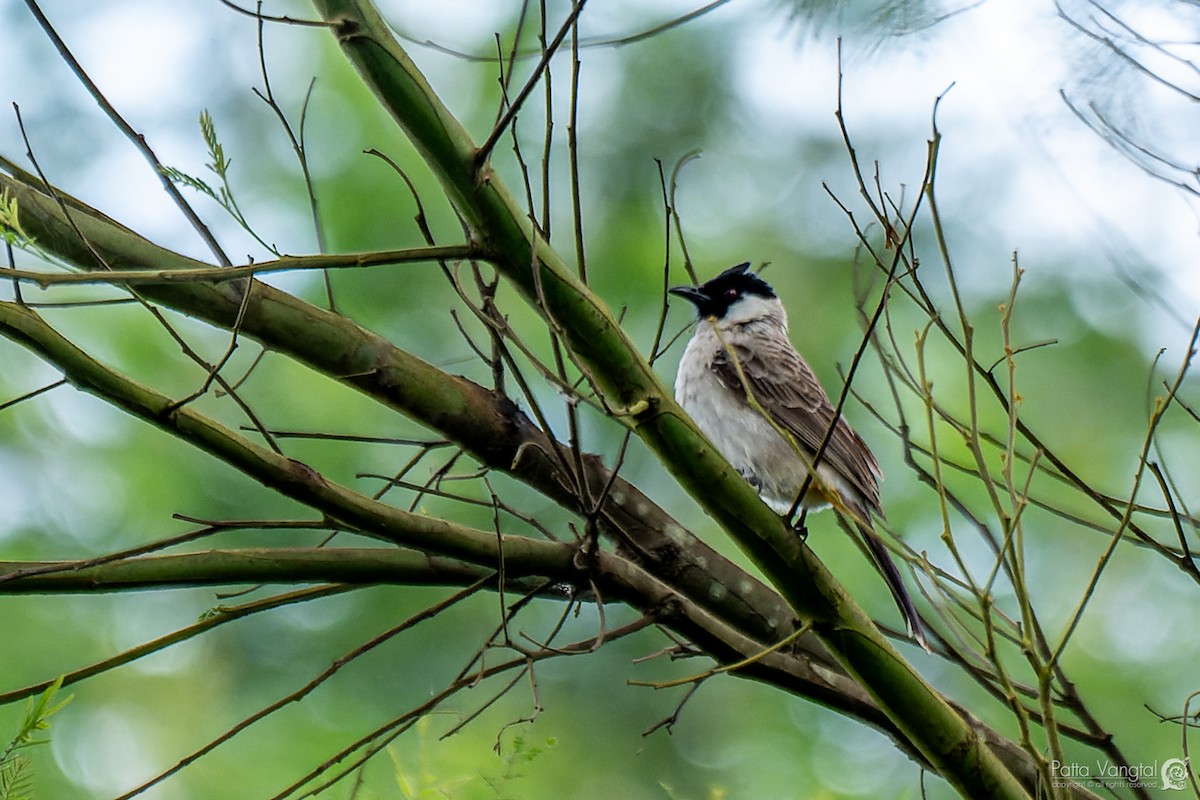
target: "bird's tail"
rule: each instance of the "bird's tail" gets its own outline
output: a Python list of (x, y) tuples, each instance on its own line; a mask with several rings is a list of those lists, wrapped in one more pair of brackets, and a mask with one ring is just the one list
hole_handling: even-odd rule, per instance
[(919, 614), (907, 589), (904, 584), (900, 573), (891, 554), (870, 523), (859, 522), (857, 526), (870, 553), (885, 581), (904, 619), (908, 632), (926, 652), (931, 652), (923, 631)]

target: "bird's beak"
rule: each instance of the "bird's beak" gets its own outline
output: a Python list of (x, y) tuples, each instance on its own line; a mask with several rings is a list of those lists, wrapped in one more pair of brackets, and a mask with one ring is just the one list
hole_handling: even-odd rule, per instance
[(705, 294), (699, 287), (689, 286), (678, 286), (668, 289), (668, 293), (682, 297), (688, 300), (694, 304), (699, 305), (707, 299)]

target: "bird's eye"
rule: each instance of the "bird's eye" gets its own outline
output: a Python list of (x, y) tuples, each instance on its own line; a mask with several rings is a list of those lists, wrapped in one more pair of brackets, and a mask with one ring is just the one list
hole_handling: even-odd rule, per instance
[(731, 300), (736, 299), (739, 295), (739, 291), (734, 288), (729, 288), (724, 293), (726, 298)]

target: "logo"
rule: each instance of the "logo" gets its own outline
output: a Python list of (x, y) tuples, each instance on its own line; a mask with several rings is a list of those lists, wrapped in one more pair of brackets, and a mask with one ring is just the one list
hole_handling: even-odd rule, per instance
[(1165, 790), (1182, 790), (1186, 788), (1189, 777), (1187, 760), (1174, 758), (1163, 762), (1160, 773), (1161, 783), (1161, 788)]
[(1159, 761), (1125, 764), (1115, 764), (1108, 760), (1097, 761), (1092, 765), (1086, 763), (1050, 761), (1052, 785), (1059, 788), (1077, 787), (1108, 790), (1139, 788), (1143, 789), (1184, 790), (1188, 788), (1191, 780), (1189, 760), (1184, 758), (1173, 758), (1163, 761), (1160, 767)]

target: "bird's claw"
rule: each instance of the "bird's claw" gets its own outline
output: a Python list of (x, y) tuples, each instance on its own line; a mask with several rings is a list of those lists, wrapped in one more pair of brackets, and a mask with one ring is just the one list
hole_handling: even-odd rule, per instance
[(807, 509), (802, 507), (799, 511), (799, 514), (793, 518), (787, 518), (787, 523), (792, 530), (796, 532), (802, 542), (806, 542), (808, 535), (808, 531), (806, 523), (807, 515)]
[(808, 535), (808, 531), (803, 515), (794, 521), (789, 521), (789, 526), (799, 537), (802, 542), (806, 542)]

